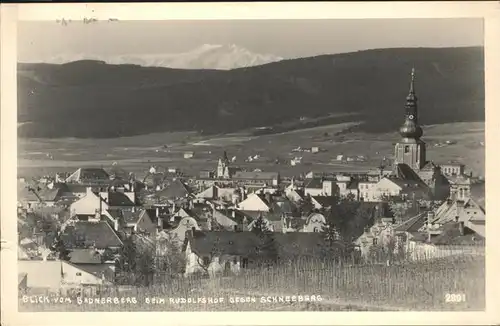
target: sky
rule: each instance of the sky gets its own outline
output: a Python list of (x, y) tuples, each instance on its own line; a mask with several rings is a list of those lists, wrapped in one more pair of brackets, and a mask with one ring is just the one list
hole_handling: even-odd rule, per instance
[(91, 24), (84, 24), (80, 21), (74, 21), (65, 26), (53, 21), (20, 21), (18, 25), (18, 62), (43, 62), (48, 58), (63, 54), (82, 54), (95, 56), (137, 55), (144, 54), (179, 53), (192, 50), (204, 44), (234, 44), (260, 54), (272, 54), (286, 58), (295, 58), (379, 48), (410, 47), (439, 47), (484, 46), (483, 20), (474, 18), (457, 18), (435, 19), (422, 18), (418, 19), (351, 19), (347, 20), (333, 19), (297, 20), (216, 20), (204, 21), (200, 20), (168, 21), (121, 21), (113, 22), (101, 21)]

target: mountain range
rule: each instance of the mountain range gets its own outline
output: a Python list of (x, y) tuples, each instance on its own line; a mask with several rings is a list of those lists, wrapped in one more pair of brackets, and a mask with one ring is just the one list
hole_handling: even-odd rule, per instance
[(245, 48), (232, 44), (225, 45), (209, 44), (205, 44), (190, 51), (179, 53), (153, 54), (121, 55), (111, 55), (65, 54), (60, 54), (42, 61), (46, 63), (61, 64), (77, 61), (86, 60), (104, 61), (109, 64), (132, 64), (147, 67), (158, 67), (184, 69), (209, 69), (228, 70), (238, 68), (255, 66), (282, 60), (284, 58), (270, 54), (260, 54), (252, 52)]
[(484, 121), (484, 53), (481, 47), (461, 48), (415, 48), (379, 49), (305, 58), (282, 60), (256, 66), (226, 70), (204, 69), (180, 69), (157, 67), (146, 67), (130, 64), (109, 64), (103, 61), (85, 60), (61, 64), (18, 63), (18, 132), (21, 137), (75, 137), (98, 138), (129, 136), (157, 132), (195, 130), (208, 134), (220, 134), (258, 127), (279, 125), (306, 118), (337, 117), (324, 120), (330, 123), (362, 121), (358, 128), (370, 132), (387, 132), (400, 126), (404, 116), (404, 107), (412, 67), (416, 68), (416, 91), (419, 101), (420, 123), (433, 124), (463, 121)]

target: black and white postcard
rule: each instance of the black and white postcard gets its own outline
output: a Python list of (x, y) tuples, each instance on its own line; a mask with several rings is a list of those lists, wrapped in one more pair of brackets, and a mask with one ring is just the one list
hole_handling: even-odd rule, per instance
[[(498, 93), (498, 2), (371, 3), (290, 3), (19, 4), (2, 6), (2, 315), (6, 325), (103, 324), (107, 323), (228, 324), (443, 324), (447, 323), (490, 324), (500, 321), (493, 308), (498, 287), (495, 275), (496, 255), (496, 156)], [(106, 312), (108, 317), (80, 312)], [(486, 205), (493, 216), (486, 222)], [(486, 197), (486, 174), (490, 185)]]

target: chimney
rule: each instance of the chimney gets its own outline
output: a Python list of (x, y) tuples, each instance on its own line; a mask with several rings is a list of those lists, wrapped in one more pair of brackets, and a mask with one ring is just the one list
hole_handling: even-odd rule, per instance
[(194, 205), (193, 200), (189, 200), (189, 209), (193, 209), (194, 207)]
[(235, 219), (235, 214), (236, 216), (235, 211), (236, 210), (232, 210), (232, 214), (231, 214), (233, 219), (234, 217)]
[[(163, 218), (160, 218), (157, 214), (157, 225), (160, 230), (164, 229), (163, 228)], [(158, 207), (157, 210), (158, 212)]]
[(159, 209), (159, 207), (156, 207), (155, 212), (157, 218), (159, 218), (160, 214)]
[(114, 227), (115, 231), (119, 231), (119, 225), (118, 218), (114, 220)]
[(459, 231), (461, 236), (465, 235), (464, 234), (464, 222), (462, 221), (463, 222), (459, 222)]

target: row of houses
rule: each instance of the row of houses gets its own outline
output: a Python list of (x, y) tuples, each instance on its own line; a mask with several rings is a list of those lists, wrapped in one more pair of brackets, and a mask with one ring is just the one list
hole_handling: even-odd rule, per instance
[[(306, 179), (303, 186), (298, 186), (294, 179), (285, 189), (275, 184), (250, 185), (232, 182), (231, 178), (215, 178), (211, 184), (202, 179), (197, 183), (188, 184), (180, 178), (174, 178), (162, 189), (143, 187), (137, 182), (115, 178), (93, 180), (84, 169), (79, 169), (67, 182), (50, 183), (44, 188), (21, 189), (20, 206), (24, 209), (32, 209), (37, 206), (50, 207), (61, 205), (68, 208), (70, 214), (63, 224), (62, 239), (71, 250), (90, 249), (102, 256), (107, 249), (116, 252), (123, 243), (119, 234), (142, 234), (157, 243), (164, 239), (175, 239), (187, 257), (186, 274), (205, 268), (198, 263), (205, 260), (194, 242), (217, 233), (216, 239), (227, 239), (237, 248), (241, 240), (251, 236), (252, 224), (261, 217), (272, 232), (292, 246), (297, 237), (322, 241), (321, 232), (327, 220), (324, 212), (336, 203), (337, 196), (344, 197), (352, 195), (355, 200), (376, 206), (383, 196), (405, 198), (425, 198), (413, 194), (425, 194), (423, 182), (414, 181), (414, 188), (389, 174), (379, 173), (378, 181), (347, 176), (322, 177)], [(435, 219), (431, 224), (437, 226), (433, 232), (439, 235), (452, 224), (464, 226), (460, 229), (473, 234), (475, 243), (482, 243), (477, 239), (484, 239), (484, 209), (472, 199), (466, 181), (454, 182), (450, 196), (434, 213)], [(392, 217), (383, 215), (371, 218), (366, 229), (355, 242), (363, 255), (367, 255), (372, 247), (384, 242), (381, 238), (388, 233), (405, 244), (405, 248), (410, 248), (418, 243), (427, 248), (423, 251), (427, 253), (440, 244), (421, 234), (429, 234), (429, 230), (418, 229), (414, 232), (400, 231), (404, 226), (397, 225)], [(238, 249), (225, 249), (224, 256), (214, 260), (211, 270), (236, 270), (242, 266), (251, 266), (252, 260), (239, 253)], [(305, 214), (298, 209), (307, 197), (312, 201), (314, 211)], [(94, 270), (107, 270), (106, 263), (94, 260)], [(165, 254), (158, 245), (156, 254)], [(103, 279), (113, 282), (109, 273)], [(102, 280), (103, 273), (92, 274)], [(371, 194), (361, 196), (362, 190)], [(69, 261), (75, 266), (79, 263)]]

